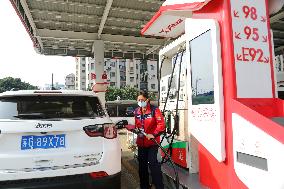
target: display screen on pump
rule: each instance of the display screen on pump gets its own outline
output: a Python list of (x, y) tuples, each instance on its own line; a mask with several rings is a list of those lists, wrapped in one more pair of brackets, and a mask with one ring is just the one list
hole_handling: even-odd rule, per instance
[(188, 41), (186, 42), (189, 55), (189, 63), (188, 82), (191, 86), (192, 94), (188, 97), (189, 101), (188, 108), (189, 110), (190, 130), (189, 134), (191, 134), (220, 162), (224, 161), (226, 157), (225, 148), (224, 121), (223, 117), (224, 113), (223, 98), (223, 89), (222, 66), (219, 26), (217, 20), (207, 19), (186, 19), (186, 34)]
[(213, 64), (213, 60), (212, 51), (211, 42), (211, 31), (209, 30), (190, 41), (191, 65), (191, 73), (192, 101), (192, 105), (205, 104), (214, 104), (214, 87)]

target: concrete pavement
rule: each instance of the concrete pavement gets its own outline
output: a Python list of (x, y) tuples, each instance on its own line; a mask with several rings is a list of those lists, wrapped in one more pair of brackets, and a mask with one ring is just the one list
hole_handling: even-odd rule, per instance
[(122, 130), (120, 131), (119, 132), (119, 138), (121, 143), (122, 151), (122, 182), (121, 189), (136, 189), (140, 186), (139, 185), (138, 166), (133, 154), (130, 149), (128, 149), (127, 141), (126, 130)]

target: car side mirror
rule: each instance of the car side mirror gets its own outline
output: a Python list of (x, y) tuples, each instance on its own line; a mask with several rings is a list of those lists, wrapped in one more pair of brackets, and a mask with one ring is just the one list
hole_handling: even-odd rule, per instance
[(122, 120), (120, 121), (115, 124), (116, 128), (117, 129), (121, 129), (125, 128), (126, 125), (128, 125), (128, 121), (126, 120)]

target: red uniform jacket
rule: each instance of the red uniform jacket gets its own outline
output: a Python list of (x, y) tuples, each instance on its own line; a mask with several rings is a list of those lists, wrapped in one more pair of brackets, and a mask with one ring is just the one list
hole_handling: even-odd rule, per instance
[[(155, 112), (152, 113), (151, 107), (148, 103), (147, 108), (147, 109), (144, 115), (141, 115), (141, 109), (139, 106), (135, 111), (135, 127), (144, 130), (145, 133), (154, 135), (157, 142), (160, 142), (160, 137), (159, 135), (164, 132), (165, 128), (165, 124), (163, 116), (161, 112), (158, 107), (153, 107)], [(153, 141), (149, 140), (144, 136), (139, 135), (138, 134), (136, 143), (138, 147), (149, 147), (153, 145), (156, 145)], [(152, 114), (154, 114), (153, 118)]]

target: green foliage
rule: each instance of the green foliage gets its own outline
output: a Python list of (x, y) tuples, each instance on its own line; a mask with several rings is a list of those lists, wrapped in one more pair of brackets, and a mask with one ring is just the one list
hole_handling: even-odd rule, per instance
[(114, 87), (108, 87), (108, 88), (106, 92), (105, 97), (106, 101), (112, 101), (116, 100), (119, 95), (120, 99), (122, 97), (122, 93), (121, 89)]
[(136, 89), (132, 87), (127, 86), (125, 87), (120, 89), (115, 87), (108, 87), (105, 97), (106, 99), (106, 101), (112, 101), (117, 100), (118, 96), (120, 99), (121, 100), (136, 100), (139, 93), (140, 92)]
[(5, 77), (7, 78), (0, 79), (0, 93), (7, 91), (10, 91), (11, 89), (20, 90), (31, 90), (38, 89), (38, 87), (37, 87), (25, 82), (22, 82), (20, 78)]
[(122, 93), (122, 95), (121, 99), (126, 100), (136, 100), (139, 93), (139, 91), (135, 88), (128, 86), (125, 87), (121, 89)]
[[(135, 88), (128, 86), (125, 87), (120, 89), (115, 87), (108, 87), (107, 91), (105, 95), (106, 102), (107, 101), (112, 101), (117, 100), (117, 96), (118, 98), (119, 96), (120, 100), (136, 100), (138, 95), (139, 95), (139, 90)], [(152, 100), (157, 100), (157, 97), (155, 93), (151, 92), (149, 92), (149, 98)]]

